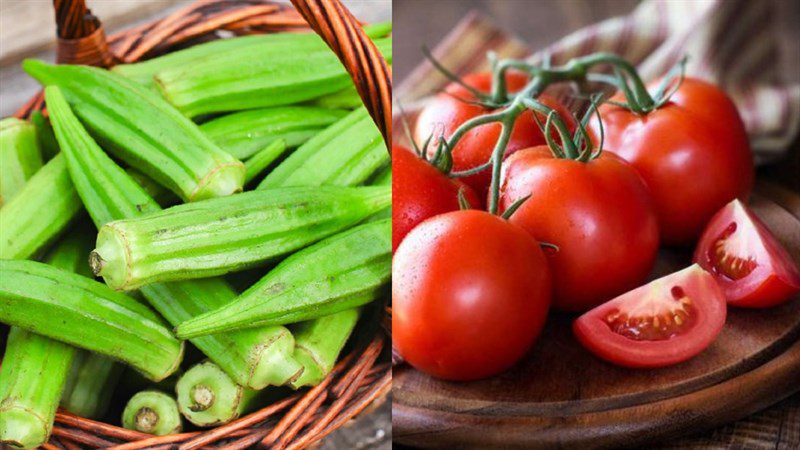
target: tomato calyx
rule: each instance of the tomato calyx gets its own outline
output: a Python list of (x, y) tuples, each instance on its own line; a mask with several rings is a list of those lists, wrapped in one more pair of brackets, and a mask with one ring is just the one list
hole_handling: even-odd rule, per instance
[(613, 77), (602, 74), (594, 74), (588, 77), (591, 81), (596, 81), (612, 85), (622, 92), (626, 98), (626, 102), (608, 100), (607, 102), (631, 111), (636, 114), (645, 115), (664, 106), (677, 91), (682, 83), (685, 76), (686, 56), (683, 56), (670, 70), (663, 78), (654, 92), (650, 93), (646, 88), (642, 80), (635, 71), (621, 71), (615, 65)]

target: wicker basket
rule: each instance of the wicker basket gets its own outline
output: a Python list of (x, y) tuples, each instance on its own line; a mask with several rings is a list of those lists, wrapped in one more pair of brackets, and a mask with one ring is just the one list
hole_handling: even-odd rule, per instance
[[(322, 37), (339, 57), (351, 75), (366, 106), (388, 143), (391, 139), (391, 72), (382, 56), (362, 32), (356, 20), (338, 0), (292, 0), (293, 6), (268, 0), (200, 0), (162, 19), (106, 37), (100, 21), (87, 9), (84, 0), (54, 0), (58, 30), (57, 60), (61, 62), (105, 66), (136, 61), (217, 38), (222, 30), (236, 35), (290, 31), (307, 31), (309, 26)], [(356, 332), (352, 349), (321, 384), (305, 392), (301, 392), (226, 425), (206, 431), (158, 437), (75, 416), (64, 411), (58, 411), (51, 440), (44, 447), (48, 449), (112, 448), (116, 449), (171, 448), (186, 450), (200, 448), (244, 449), (259, 446), (280, 449), (298, 449), (308, 447), (342, 426), (370, 405), (386, 396), (391, 386), (391, 364), (387, 344), (390, 333), (389, 309), (372, 316), (375, 320), (365, 321)], [(41, 92), (15, 112), (15, 117), (26, 118), (34, 111), (44, 109)]]

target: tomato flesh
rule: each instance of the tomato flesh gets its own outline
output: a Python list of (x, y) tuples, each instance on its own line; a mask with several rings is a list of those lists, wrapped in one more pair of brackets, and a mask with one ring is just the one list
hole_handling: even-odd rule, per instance
[(685, 361), (697, 355), (714, 342), (724, 325), (726, 316), (726, 305), (724, 295), (713, 277), (696, 264), (685, 269), (654, 281), (622, 295), (580, 316), (573, 324), (574, 334), (582, 345), (598, 357), (618, 365), (635, 368), (651, 368), (667, 366)]
[(740, 200), (734, 200), (724, 207), (712, 218), (702, 236), (695, 251), (694, 261), (713, 274), (724, 291), (729, 304), (735, 306), (756, 308), (776, 306), (791, 299), (800, 291), (800, 270), (790, 255), (762, 222)]
[(450, 380), (473, 380), (495, 375), (514, 365), (534, 344), (544, 325), (550, 304), (551, 286), (549, 269), (538, 243), (520, 228), (484, 211), (468, 210), (447, 213), (428, 219), (409, 233), (399, 247), (393, 258), (392, 298), (393, 304), (392, 327), (393, 344), (406, 361), (417, 369), (434, 377)]

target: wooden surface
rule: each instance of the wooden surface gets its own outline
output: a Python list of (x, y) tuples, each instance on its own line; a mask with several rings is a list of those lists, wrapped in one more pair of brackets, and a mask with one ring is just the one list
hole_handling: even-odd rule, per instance
[[(588, 448), (649, 443), (656, 439), (741, 418), (783, 399), (800, 390), (800, 294), (795, 300), (776, 308), (761, 310), (730, 309), (726, 325), (714, 344), (697, 357), (683, 364), (656, 370), (631, 370), (617, 367), (595, 358), (580, 346), (571, 333), (571, 316), (553, 316), (531, 354), (513, 369), (490, 379), (468, 383), (451, 383), (435, 380), (406, 366), (395, 369), (393, 382), (395, 439), (402, 444), (445, 447), (468, 445), (474, 448), (490, 445), (516, 445), (527, 448), (554, 448), (559, 446)], [(750, 205), (800, 264), (800, 195), (774, 187), (758, 187)], [(685, 252), (664, 251), (651, 278), (656, 278), (685, 267), (690, 263), (691, 255)]]
[[(10, 114), (39, 89), (39, 85), (20, 70), (19, 63), (22, 57), (34, 57), (54, 61), (53, 42), (55, 30), (51, 0), (0, 0), (0, 116), (4, 117)], [(388, 450), (391, 446), (392, 433), (391, 420), (391, 396), (388, 400), (383, 402), (326, 438), (319, 444), (319, 448), (325, 450), (351, 449), (355, 450), (370, 449)], [(94, 13), (101, 17), (107, 30), (111, 32), (162, 16), (169, 11), (191, 2), (191, 0), (86, 0)], [(342, 0), (356, 16), (365, 21), (382, 21), (391, 19), (391, 0)]]
[[(394, 50), (395, 71), (401, 86), (408, 75), (423, 59), (419, 49), (423, 45), (432, 48), (473, 8), (493, 18), (496, 24), (522, 38), (529, 48), (540, 48), (578, 28), (610, 17), (626, 13), (636, 4), (637, 0), (512, 0), (496, 1), (474, 0), (443, 0), (433, 3), (422, 0), (394, 0), (396, 46)], [(787, 450), (800, 448), (800, 394), (773, 405), (778, 399), (761, 398), (759, 403), (752, 404), (759, 412), (727, 425), (718, 426), (739, 418), (719, 413), (720, 421), (708, 416), (699, 416), (688, 429), (669, 439), (657, 439), (646, 447), (664, 449), (772, 449)], [(778, 0), (780, 21), (772, 31), (778, 32), (783, 46), (781, 65), (782, 73), (787, 80), (800, 82), (800, 30), (795, 25), (800, 18), (800, 4), (786, 0)], [(800, 194), (800, 141), (795, 141), (787, 158), (779, 163), (758, 169), (759, 179), (777, 183)], [(742, 397), (741, 393), (728, 391), (721, 395)], [(475, 428), (476, 435), (483, 431), (491, 431), (492, 427)], [(718, 404), (717, 397), (706, 400), (709, 405)], [(800, 376), (795, 373), (794, 384), (800, 384)], [(425, 438), (419, 438), (417, 443), (426, 444)], [(399, 418), (399, 410), (395, 409), (395, 421)], [(772, 381), (768, 380), (762, 384), (769, 386)], [(698, 408), (701, 414), (709, 412)], [(692, 415), (684, 411), (678, 414)]]

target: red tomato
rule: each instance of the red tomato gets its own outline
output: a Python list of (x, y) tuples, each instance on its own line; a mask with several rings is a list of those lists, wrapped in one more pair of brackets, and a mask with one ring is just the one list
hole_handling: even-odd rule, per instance
[(469, 210), (443, 214), (425, 221), (409, 233), (394, 255), (392, 284), (393, 310), (392, 331), (394, 344), (406, 361), (416, 368), (434, 377), (452, 380), (471, 380), (483, 378), (502, 372), (518, 361), (535, 342), (545, 322), (550, 302), (550, 276), (544, 255), (536, 241), (520, 228), (484, 211)]
[[(683, 245), (692, 243), (700, 234), (714, 213), (735, 198), (746, 199), (753, 185), (754, 169), (751, 151), (744, 126), (735, 106), (725, 93), (713, 85), (699, 80), (686, 78), (666, 105), (646, 115), (639, 115), (617, 106), (607, 103), (599, 107), (605, 135), (605, 147), (629, 161), (641, 174), (651, 190), (659, 219), (662, 241), (667, 244)], [(599, 134), (596, 118), (590, 123), (594, 136)], [(624, 97), (619, 94), (611, 99), (624, 102)]]
[(685, 269), (654, 281), (620, 296), (580, 316), (573, 324), (573, 331), (582, 345), (597, 356), (612, 363), (631, 368), (650, 368), (667, 366), (687, 360), (700, 353), (714, 341), (723, 327), (726, 317), (726, 305), (724, 295), (712, 276), (696, 264)]
[(729, 304), (734, 306), (758, 308), (775, 306), (789, 300), (800, 291), (800, 271), (792, 258), (762, 222), (737, 199), (727, 205), (714, 216), (701, 237), (694, 255), (694, 261), (715, 276), (725, 295)]
[(424, 220), (442, 213), (459, 210), (458, 195), (459, 190), (463, 190), (466, 200), (475, 208), (482, 208), (481, 200), (470, 187), (457, 180), (449, 178), (405, 147), (393, 146), (392, 151), (392, 247), (394, 252), (408, 232)]
[[(467, 103), (477, 100), (468, 90), (456, 83), (452, 83), (423, 108), (417, 120), (415, 131), (416, 142), (424, 142), (431, 134), (435, 137), (441, 135), (450, 136), (461, 124), (470, 119), (493, 112), (492, 110), (475, 104)], [(463, 171), (477, 167), (489, 161), (501, 131), (501, 126), (498, 122), (475, 127), (467, 133), (453, 149), (453, 171)], [(517, 150), (546, 143), (544, 137), (533, 119), (532, 111), (528, 110), (517, 117), (506, 151), (506, 157)], [(464, 178), (464, 182), (472, 186), (481, 197), (486, 195), (491, 179), (491, 170), (487, 169), (475, 175)], [(491, 92), (491, 73), (476, 73), (465, 76), (462, 81), (466, 84), (483, 92)], [(574, 129), (574, 123), (567, 109), (555, 99), (546, 95), (542, 95), (537, 99), (542, 103), (556, 110), (564, 120), (569, 120), (570, 129)], [(528, 81), (527, 75), (517, 72), (507, 72), (506, 76), (508, 91), (512, 93), (522, 89)], [(539, 115), (544, 124), (545, 116)]]
[(644, 281), (654, 265), (659, 242), (656, 216), (645, 184), (633, 168), (616, 155), (604, 152), (598, 158), (586, 163), (572, 160), (554, 158), (546, 145), (516, 152), (503, 165), (499, 208), (503, 211), (520, 198), (532, 195), (511, 217), (510, 221), (524, 228), (537, 240), (559, 246), (556, 252), (546, 252), (554, 279), (554, 307), (569, 311), (585, 311), (639, 285)]

